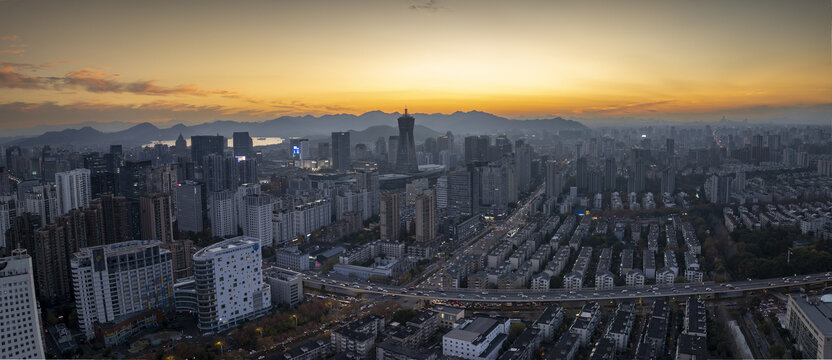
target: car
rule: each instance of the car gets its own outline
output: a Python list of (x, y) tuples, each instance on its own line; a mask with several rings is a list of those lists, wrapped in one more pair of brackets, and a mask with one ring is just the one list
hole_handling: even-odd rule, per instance
[(714, 291), (710, 288), (706, 288), (705, 291), (709, 292)]
[(685, 285), (684, 287), (685, 289), (689, 289), (690, 287), (690, 285)]
[(599, 293), (596, 292), (591, 295), (595, 296), (599, 296)]
[(622, 293), (626, 293), (629, 291), (626, 289), (624, 289), (620, 292)]

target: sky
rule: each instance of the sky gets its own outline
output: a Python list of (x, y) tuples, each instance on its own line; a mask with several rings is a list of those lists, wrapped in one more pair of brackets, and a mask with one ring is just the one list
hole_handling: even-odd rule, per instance
[(374, 110), (399, 111), (404, 107), (424, 113), (478, 110), (520, 119), (560, 116), (571, 119), (706, 121), (722, 118), (828, 123), (832, 117), (832, 8), (830, 0), (566, 1), (419, 0), (187, 1), (54, 1), (0, 0), (0, 129), (98, 122), (198, 123), (219, 120), (258, 121), (286, 115), (358, 114)]

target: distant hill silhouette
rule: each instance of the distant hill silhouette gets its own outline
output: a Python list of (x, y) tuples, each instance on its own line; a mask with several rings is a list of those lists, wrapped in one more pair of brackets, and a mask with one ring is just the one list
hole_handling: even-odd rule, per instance
[[(220, 134), (229, 137), (236, 131), (247, 131), (254, 137), (277, 136), (285, 138), (295, 136), (322, 138), (334, 131), (354, 131), (353, 143), (370, 143), (380, 136), (398, 135), (396, 119), (402, 114), (373, 111), (361, 115), (343, 114), (334, 115), (293, 117), (285, 116), (261, 122), (240, 122), (224, 120), (188, 126), (181, 124), (168, 128), (161, 129), (150, 123), (142, 123), (123, 130), (106, 133), (87, 126), (81, 128), (47, 132), (35, 137), (13, 139), (8, 143), (26, 146), (53, 144), (69, 144), (73, 145), (96, 144), (114, 144), (118, 143), (130, 146), (139, 145), (157, 140), (174, 140), (180, 133), (184, 136)], [(450, 131), (457, 135), (474, 134), (495, 134), (510, 131), (533, 131), (584, 130), (588, 128), (578, 122), (559, 118), (532, 120), (513, 120), (480, 111), (458, 112), (451, 114), (413, 114), (416, 120), (415, 138), (420, 141), (429, 136), (433, 136)]]

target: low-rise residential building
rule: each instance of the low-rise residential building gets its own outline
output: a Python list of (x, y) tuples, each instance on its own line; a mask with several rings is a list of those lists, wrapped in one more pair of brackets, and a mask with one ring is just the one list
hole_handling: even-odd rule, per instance
[(695, 282), (699, 283), (703, 282), (704, 275), (700, 268), (700, 266), (696, 255), (692, 252), (685, 252), (685, 262), (686, 266), (685, 273), (685, 277), (686, 281), (691, 282)]
[(349, 358), (362, 360), (371, 359), (376, 355), (374, 347), (375, 341), (379, 335), (385, 328), (385, 323), (383, 318), (375, 315), (368, 315), (333, 331), (330, 336), (330, 340), (334, 351), (339, 354), (343, 353)]
[(579, 343), (581, 347), (587, 345), (590, 338), (599, 324), (600, 322), (600, 305), (596, 302), (587, 302), (577, 315), (572, 325), (568, 331), (579, 335)]
[(540, 335), (543, 341), (548, 342), (554, 341), (556, 332), (560, 327), (563, 322), (564, 315), (562, 307), (553, 304), (548, 306), (537, 320), (534, 322), (532, 326), (540, 331)]
[(627, 286), (643, 287), (646, 283), (646, 277), (641, 270), (637, 269), (633, 269), (625, 274), (625, 281)]
[(624, 302), (619, 304), (613, 317), (606, 330), (605, 337), (613, 341), (616, 350), (620, 352), (625, 351), (630, 338), (635, 319), (634, 303)]

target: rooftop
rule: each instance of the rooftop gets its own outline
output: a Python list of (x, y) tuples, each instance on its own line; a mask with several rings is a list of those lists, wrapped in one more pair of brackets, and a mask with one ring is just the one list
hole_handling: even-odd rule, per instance
[(792, 295), (792, 299), (797, 306), (818, 329), (824, 336), (828, 337), (832, 336), (832, 303), (809, 301), (805, 297), (797, 295)]

